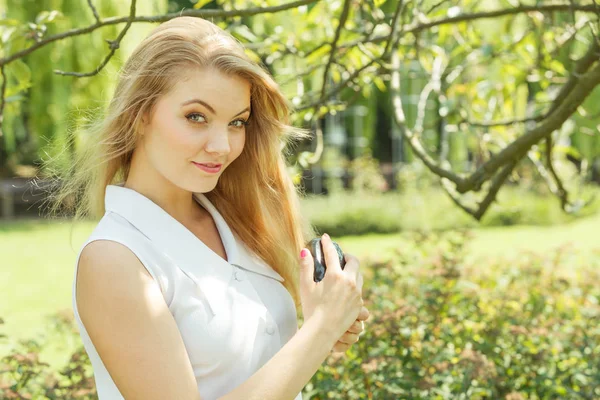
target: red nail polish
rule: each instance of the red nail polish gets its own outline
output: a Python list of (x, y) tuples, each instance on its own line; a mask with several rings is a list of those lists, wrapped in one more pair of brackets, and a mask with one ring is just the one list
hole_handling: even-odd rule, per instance
[(305, 258), (308, 254), (308, 251), (306, 249), (302, 249), (300, 256), (301, 254), (301, 258)]

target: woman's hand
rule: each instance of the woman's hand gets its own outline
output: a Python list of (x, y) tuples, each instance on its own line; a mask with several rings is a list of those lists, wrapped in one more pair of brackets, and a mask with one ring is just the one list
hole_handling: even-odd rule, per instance
[(354, 343), (358, 342), (360, 334), (364, 331), (364, 322), (369, 318), (370, 314), (367, 308), (363, 306), (361, 311), (358, 317), (351, 327), (345, 332), (334, 346), (332, 350), (333, 353), (345, 353)]
[[(364, 303), (362, 299), (362, 290), (363, 280), (359, 270), (359, 262), (357, 258), (345, 253), (345, 269), (341, 268), (337, 251), (328, 235), (324, 234), (321, 241), (327, 268), (327, 272), (322, 280), (318, 282), (314, 282), (314, 260), (309, 250), (303, 249), (301, 253), (300, 270), (300, 292), (303, 316), (305, 322), (314, 318), (324, 338), (333, 348), (339, 338), (344, 336), (361, 314)], [(352, 337), (346, 337), (342, 340), (352, 341)], [(355, 326), (352, 330), (357, 331), (359, 327)], [(350, 331), (349, 335), (357, 335)], [(362, 322), (359, 330), (362, 331)]]
[[(333, 353), (345, 353), (354, 343), (358, 342), (360, 334), (364, 331), (364, 322), (369, 318), (370, 314), (367, 308), (363, 306), (356, 320), (344, 334), (340, 338), (334, 346), (332, 350)], [(359, 279), (362, 283), (362, 275), (359, 271)], [(353, 256), (347, 255), (349, 257)]]

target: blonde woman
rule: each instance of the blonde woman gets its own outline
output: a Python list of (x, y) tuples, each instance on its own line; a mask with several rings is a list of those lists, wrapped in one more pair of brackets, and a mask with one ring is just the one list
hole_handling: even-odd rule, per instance
[[(202, 18), (179, 17), (159, 25), (136, 49), (125, 64), (106, 115), (54, 198), (56, 205), (71, 197), (76, 219), (86, 215), (101, 218), (78, 254), (73, 284), (73, 308), (85, 349), (90, 357), (100, 400), (148, 399), (301, 399), (301, 390), (332, 351), (346, 351), (358, 338), (370, 313), (362, 305), (362, 277), (356, 257), (345, 254), (347, 264), (342, 271), (330, 238), (322, 236), (328, 271), (322, 282), (313, 282), (313, 258), (304, 246), (313, 234), (300, 216), (296, 189), (288, 176), (281, 148), (286, 141), (303, 137), (304, 132), (287, 125), (288, 107), (273, 78), (245, 55), (243, 47), (226, 32)], [(301, 309), (304, 322), (299, 330), (296, 317)]]

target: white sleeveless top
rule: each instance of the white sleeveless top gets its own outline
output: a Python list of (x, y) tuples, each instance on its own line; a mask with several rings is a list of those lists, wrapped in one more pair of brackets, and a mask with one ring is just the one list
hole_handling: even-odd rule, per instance
[[(279, 351), (298, 330), (296, 311), (292, 297), (282, 284), (284, 280), (277, 272), (250, 251), (232, 231), (212, 203), (201, 193), (193, 193), (194, 198), (213, 216), (227, 255), (228, 262), (214, 252), (185, 227), (155, 203), (140, 193), (120, 185), (107, 185), (105, 197), (105, 214), (81, 248), (77, 257), (72, 289), (72, 303), (75, 317), (84, 346), (92, 364), (99, 400), (119, 400), (123, 398), (97, 352), (79, 316), (76, 301), (76, 281), (79, 258), (85, 245), (96, 240), (112, 240), (127, 246), (139, 259), (160, 287), (165, 301), (178, 327), (188, 354), (202, 400), (211, 400), (227, 394), (251, 376)], [(303, 400), (300, 392), (294, 400)]]

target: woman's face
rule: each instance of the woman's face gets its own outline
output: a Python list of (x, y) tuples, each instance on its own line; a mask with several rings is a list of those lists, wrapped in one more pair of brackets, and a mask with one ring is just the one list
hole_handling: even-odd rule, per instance
[(184, 77), (179, 78), (170, 92), (159, 98), (148, 121), (145, 125), (142, 142), (148, 161), (158, 173), (176, 185), (189, 191), (206, 193), (214, 189), (221, 174), (242, 152), (245, 142), (246, 124), (250, 115), (250, 83), (237, 76), (225, 74), (215, 69), (189, 69)]

